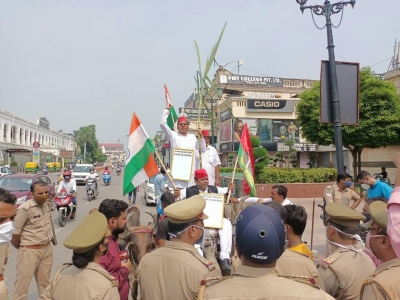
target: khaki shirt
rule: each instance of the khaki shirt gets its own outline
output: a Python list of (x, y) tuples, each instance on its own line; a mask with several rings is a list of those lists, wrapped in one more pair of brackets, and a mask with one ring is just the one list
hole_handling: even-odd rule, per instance
[(350, 188), (345, 188), (342, 192), (339, 188), (336, 183), (335, 185), (330, 185), (325, 188), (324, 192), (324, 196), (327, 203), (333, 202), (336, 203), (342, 204), (349, 207), (350, 206), (350, 202), (351, 200), (355, 201), (360, 199), (360, 196)]
[(275, 271), (280, 275), (289, 276), (294, 275), (301, 276), (305, 276), (308, 278), (313, 278), (321, 289), (324, 290), (324, 284), (322, 279), (316, 267), (306, 254), (301, 253), (293, 251), (287, 249), (276, 262)]
[(334, 299), (317, 286), (302, 278), (291, 279), (280, 277), (276, 274), (274, 268), (255, 268), (241, 265), (232, 278), (224, 279), (222, 278), (214, 284), (211, 280), (205, 290), (203, 298), (199, 297), (199, 299), (212, 299), (216, 300), (229, 299), (246, 299), (250, 300), (259, 299), (279, 300), (316, 299), (325, 299), (330, 300)]
[(9, 249), (9, 242), (3, 243), (5, 244), (0, 245), (0, 275), (5, 273), (5, 262), (8, 258), (10, 254)]
[(118, 281), (98, 264), (91, 261), (86, 268), (79, 269), (74, 266), (64, 266), (56, 275), (52, 282), (47, 287), (44, 292), (40, 297), (39, 300), (47, 300), (51, 299), (58, 300), (62, 300), (66, 299), (71, 300), (81, 300), (85, 299), (96, 300), (119, 300), (120, 298), (118, 291)]
[(362, 300), (378, 300), (383, 299), (387, 300), (396, 299), (400, 299), (400, 258), (395, 258), (380, 265), (372, 275), (364, 281), (361, 291), (360, 295)]
[[(341, 248), (337, 248), (332, 254), (321, 262), (318, 268), (320, 274), (324, 282), (325, 291), (329, 294), (337, 299), (360, 299), (360, 289), (367, 274), (372, 274), (375, 269), (375, 265), (369, 257), (364, 251), (357, 252)], [(342, 293), (342, 297), (338, 296)]]
[(197, 296), (201, 281), (209, 277), (222, 275), (216, 269), (214, 264), (203, 258), (193, 246), (185, 243), (170, 241), (166, 241), (164, 246), (153, 251), (143, 257), (140, 263), (138, 276), (140, 299), (147, 300), (173, 300), (180, 300), (197, 299)]
[(22, 204), (18, 207), (17, 212), (14, 223), (15, 229), (13, 234), (19, 234), (21, 239), (20, 246), (44, 244), (51, 241), (52, 236), (51, 225), (51, 211), (47, 203), (44, 203), (41, 208), (32, 198)]

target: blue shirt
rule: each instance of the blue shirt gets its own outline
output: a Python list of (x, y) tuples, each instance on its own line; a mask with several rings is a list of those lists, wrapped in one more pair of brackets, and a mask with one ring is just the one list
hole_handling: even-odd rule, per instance
[(387, 184), (378, 180), (377, 180), (373, 186), (369, 189), (367, 191), (367, 198), (369, 199), (377, 197), (385, 197), (388, 201), (392, 192), (393, 188)]
[(161, 196), (165, 191), (165, 178), (163, 174), (159, 173), (155, 178), (154, 183), (155, 196)]

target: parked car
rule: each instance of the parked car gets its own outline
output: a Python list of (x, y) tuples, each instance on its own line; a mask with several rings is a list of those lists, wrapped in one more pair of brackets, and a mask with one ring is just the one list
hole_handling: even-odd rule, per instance
[(4, 166), (0, 166), (0, 177), (2, 177), (8, 175), (14, 174), (14, 172), (8, 167)]
[[(158, 176), (156, 175), (152, 177), (147, 181), (146, 180), (144, 192), (144, 197), (146, 201), (146, 205), (152, 204), (156, 204), (156, 199), (155, 195), (154, 184), (155, 176)], [(167, 188), (169, 184), (167, 175), (166, 177), (165, 175), (165, 188)]]
[(16, 204), (17, 207), (26, 201), (30, 199), (30, 187), (32, 183), (39, 181), (43, 181), (48, 185), (49, 189), (49, 199), (52, 203), (54, 192), (55, 194), (55, 188), (53, 184), (50, 179), (46, 175), (42, 174), (12, 174), (10, 175), (4, 176), (0, 178), (0, 187), (9, 191), (18, 198)]
[(76, 181), (77, 185), (80, 184), (85, 184), (84, 180), (90, 173), (90, 169), (94, 168), (95, 167), (91, 164), (77, 164), (74, 168), (72, 172), (72, 178)]

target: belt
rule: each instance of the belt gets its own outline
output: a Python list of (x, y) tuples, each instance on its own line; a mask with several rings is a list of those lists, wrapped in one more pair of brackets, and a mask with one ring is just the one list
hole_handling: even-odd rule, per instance
[(3, 281), (4, 279), (4, 278), (3, 274), (0, 274), (0, 281)]
[(39, 249), (44, 248), (48, 246), (50, 242), (47, 242), (47, 243), (35, 245), (26, 245), (25, 248), (30, 249)]

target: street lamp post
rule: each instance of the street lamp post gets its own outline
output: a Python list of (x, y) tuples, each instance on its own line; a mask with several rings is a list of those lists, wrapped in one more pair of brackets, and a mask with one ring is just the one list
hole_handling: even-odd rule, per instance
[(214, 116), (214, 111), (213, 106), (214, 108), (213, 104), (216, 103), (217, 103), (218, 99), (210, 98), (212, 99), (208, 100), (211, 104), (211, 114), (212, 112), (211, 121), (211, 127), (212, 141), (212, 145), (215, 149), (215, 145), (214, 130), (214, 123), (215, 125)]
[(310, 9), (313, 18), (313, 14), (326, 17), (327, 38), (329, 59), (329, 71), (332, 105), (334, 129), (335, 145), (336, 149), (337, 169), (339, 174), (344, 174), (344, 168), (343, 149), (342, 140), (342, 128), (340, 110), (340, 100), (338, 90), (336, 69), (333, 37), (332, 30), (332, 26), (336, 28), (340, 26), (340, 24), (336, 27), (332, 25), (331, 19), (331, 15), (342, 12), (342, 18), (344, 6), (350, 5), (354, 8), (356, 0), (335, 3), (331, 5), (330, 1), (326, 0), (323, 5), (306, 6), (307, 0), (295, 0), (300, 5), (300, 9), (303, 14), (305, 9)]

